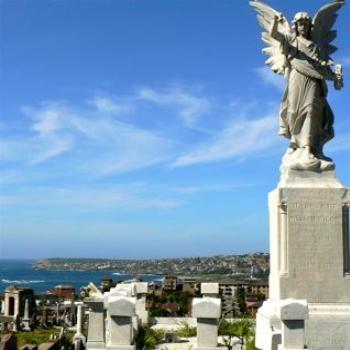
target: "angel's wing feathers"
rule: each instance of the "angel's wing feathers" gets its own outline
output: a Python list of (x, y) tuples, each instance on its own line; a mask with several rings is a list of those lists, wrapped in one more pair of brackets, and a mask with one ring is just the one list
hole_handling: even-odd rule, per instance
[[(273, 20), (275, 16), (279, 16), (280, 12), (277, 11), (268, 5), (261, 2), (257, 0), (253, 1), (250, 1), (250, 5), (254, 8), (257, 13), (257, 17), (259, 22), (261, 26), (265, 31), (269, 32)], [(278, 29), (284, 34), (290, 33), (290, 27), (288, 21), (283, 21), (283, 23), (279, 23), (279, 27)]]
[[(275, 10), (271, 7), (259, 1), (255, 0), (250, 2), (250, 5), (254, 8), (257, 13), (257, 17), (260, 24), (264, 31), (262, 34), (262, 38), (263, 42), (268, 46), (262, 51), (269, 56), (270, 56), (265, 63), (272, 66), (270, 67), (274, 72), (282, 75), (285, 74), (286, 64), (286, 58), (282, 52), (280, 42), (271, 37), (269, 33), (275, 16), (280, 16), (280, 13)], [(278, 24), (278, 31), (283, 34), (290, 34), (291, 30), (288, 21), (284, 20)]]
[(313, 23), (312, 38), (315, 43), (319, 46), (320, 50), (320, 54), (322, 59), (327, 60), (331, 54), (335, 52), (337, 49), (335, 46), (331, 45), (332, 41), (337, 37), (337, 31), (332, 29), (337, 19), (338, 15), (337, 13), (340, 9), (346, 2), (342, 0), (337, 0), (322, 7), (316, 14), (313, 19)]

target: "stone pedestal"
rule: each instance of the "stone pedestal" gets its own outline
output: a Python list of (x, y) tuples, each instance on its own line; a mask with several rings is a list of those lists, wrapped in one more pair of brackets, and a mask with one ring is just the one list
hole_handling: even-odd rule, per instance
[[(283, 335), (288, 323), (284, 322), (278, 310), (285, 299), (306, 300), (308, 309), (308, 319), (304, 319), (305, 344), (309, 350), (341, 350), (350, 349), (350, 297), (349, 232), (348, 210), (350, 199), (350, 192), (340, 184), (332, 171), (320, 174), (305, 172), (285, 174), (278, 188), (269, 195), (270, 223), (270, 292), (269, 299), (258, 312), (256, 346), (261, 349), (296, 349), (289, 347), (285, 347)], [(263, 344), (262, 340), (267, 331), (270, 339)], [(303, 326), (299, 321), (298, 328)]]
[(83, 302), (90, 308), (89, 314), (88, 331), (86, 347), (89, 350), (96, 350), (105, 348), (105, 320), (104, 303), (103, 299), (87, 298)]
[(197, 344), (195, 348), (197, 350), (210, 350), (218, 348), (218, 321), (221, 315), (221, 300), (217, 298), (206, 297), (202, 298), (194, 298), (192, 306), (192, 316), (197, 318)]

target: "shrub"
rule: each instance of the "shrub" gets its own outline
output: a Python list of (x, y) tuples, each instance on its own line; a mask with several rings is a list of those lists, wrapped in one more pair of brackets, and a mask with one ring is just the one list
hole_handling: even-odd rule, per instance
[(195, 337), (197, 334), (197, 328), (195, 327), (191, 327), (187, 322), (183, 322), (183, 323), (182, 327), (177, 330), (177, 335), (184, 338)]

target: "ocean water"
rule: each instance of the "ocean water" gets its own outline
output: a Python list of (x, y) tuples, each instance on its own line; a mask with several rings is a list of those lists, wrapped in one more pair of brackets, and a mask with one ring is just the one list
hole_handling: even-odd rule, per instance
[(133, 275), (121, 274), (116, 271), (51, 271), (33, 270), (32, 265), (33, 261), (27, 260), (0, 260), (0, 292), (3, 293), (6, 288), (11, 285), (33, 288), (35, 293), (47, 292), (59, 284), (69, 284), (75, 286), (77, 292), (79, 291), (80, 287), (88, 285), (90, 281), (99, 284), (102, 277), (109, 277), (116, 281), (123, 281), (131, 279), (135, 277), (141, 278), (143, 281), (152, 282), (150, 281), (160, 280), (162, 276), (156, 275)]

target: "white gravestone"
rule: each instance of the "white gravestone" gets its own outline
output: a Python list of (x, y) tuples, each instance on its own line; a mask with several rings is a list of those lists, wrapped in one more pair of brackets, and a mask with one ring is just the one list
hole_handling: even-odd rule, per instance
[(90, 308), (89, 316), (87, 342), (86, 346), (88, 350), (92, 350), (105, 349), (105, 317), (104, 302), (102, 298), (84, 298), (84, 303)]
[(197, 350), (213, 350), (218, 348), (218, 321), (221, 315), (221, 299), (208, 297), (201, 298), (194, 298), (192, 304), (192, 316), (197, 318), (197, 344), (195, 348)]
[(110, 296), (108, 302), (107, 321), (108, 333), (108, 337), (106, 346), (107, 350), (135, 350), (134, 339), (133, 324), (132, 319), (135, 314), (135, 305), (136, 299), (131, 297), (122, 296), (118, 296)]

